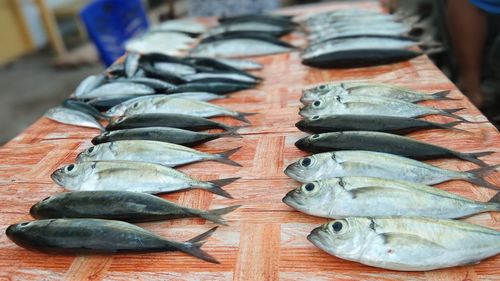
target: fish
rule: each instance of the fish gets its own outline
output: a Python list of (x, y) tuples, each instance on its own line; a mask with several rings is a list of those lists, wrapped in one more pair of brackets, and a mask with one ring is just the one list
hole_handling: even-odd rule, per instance
[(85, 253), (94, 252), (110, 253), (129, 252), (147, 252), (180, 251), (211, 263), (219, 263), (216, 259), (200, 249), (205, 242), (215, 231), (216, 227), (185, 242), (178, 242), (165, 239), (135, 225), (125, 222), (112, 220), (92, 219), (45, 219), (10, 225), (6, 231), (7, 237), (19, 246), (30, 249), (34, 249), (45, 252)]
[(144, 70), (145, 74), (147, 77), (161, 80), (171, 84), (177, 85), (182, 84), (187, 82), (181, 75), (175, 72), (169, 71), (165, 69), (159, 69), (154, 67), (153, 63), (145, 63), (141, 64), (141, 69)]
[(139, 53), (129, 52), (131, 53), (127, 53), (127, 57), (126, 55), (124, 66), (125, 64), (125, 73), (127, 77), (132, 77), (135, 75), (139, 68), (139, 64), (141, 56)]
[(115, 81), (117, 82), (109, 83), (105, 84), (86, 93), (78, 97), (81, 98), (90, 99), (108, 96), (117, 95), (143, 95), (154, 94), (155, 90), (152, 88), (143, 84), (127, 82)]
[(376, 48), (376, 45), (368, 46), (357, 49), (336, 50), (330, 51), (334, 48), (328, 48), (322, 49), (313, 53), (307, 53), (302, 58), (302, 64), (309, 66), (320, 68), (349, 68), (364, 67), (389, 64), (410, 60), (423, 54), (422, 52), (405, 49)]
[(166, 82), (162, 80), (153, 78), (145, 77), (131, 77), (127, 78), (121, 78), (115, 81), (132, 82), (130, 83), (142, 84), (152, 88), (156, 91), (159, 92), (163, 92), (174, 87), (175, 87), (175, 85), (171, 83)]
[(169, 94), (187, 92), (208, 92), (216, 94), (226, 94), (241, 91), (243, 90), (255, 88), (256, 83), (247, 83), (237, 82), (223, 81), (199, 82), (194, 81), (180, 85), (179, 85), (166, 91)]
[(306, 214), (328, 218), (362, 217), (399, 216), (410, 216), (449, 219), (468, 217), (475, 214), (492, 211), (500, 212), (500, 192), (488, 202), (474, 201), (434, 187), (407, 182), (368, 177), (340, 177), (306, 183), (299, 188), (289, 191), (282, 201), (289, 206)]
[(345, 114), (343, 115), (329, 115), (323, 116), (315, 115), (310, 118), (303, 119), (296, 123), (295, 126), (302, 131), (310, 133), (321, 133), (347, 131), (375, 131), (399, 134), (405, 134), (419, 130), (436, 129), (448, 129), (461, 130), (454, 127), (464, 122), (462, 121), (455, 121), (442, 124), (420, 119), (401, 117), (378, 115), (363, 115)]
[(229, 32), (260, 32), (267, 33), (274, 36), (282, 36), (287, 34), (294, 30), (291, 26), (278, 25), (262, 22), (237, 22), (231, 23), (216, 26), (210, 29), (205, 35), (206, 36), (215, 35), (224, 33)]
[(441, 115), (467, 122), (469, 121), (453, 113), (461, 110), (464, 108), (442, 109), (432, 108), (410, 103), (400, 100), (388, 98), (379, 98), (363, 96), (347, 95), (338, 95), (336, 96), (331, 96), (318, 99), (302, 108), (299, 113), (302, 117), (312, 117), (316, 115), (322, 116), (335, 114), (340, 115), (344, 114), (359, 115), (379, 115), (399, 117), (421, 117), (431, 115)]
[(152, 64), (153, 68), (161, 72), (174, 73), (182, 76), (191, 75), (195, 74), (197, 72), (196, 68), (193, 67), (188, 64), (182, 62), (172, 62), (160, 61), (158, 62), (153, 62)]
[(380, 132), (356, 131), (339, 132), (317, 134), (300, 139), (294, 144), (301, 150), (312, 152), (326, 152), (336, 150), (361, 150), (381, 152), (419, 159), (456, 158), (471, 162), (481, 166), (486, 166), (487, 164), (478, 158), (495, 153), (492, 151), (465, 153), (456, 151), (439, 146), (422, 142), (406, 137)]
[(500, 166), (496, 165), (474, 169), (467, 171), (455, 171), (445, 169), (415, 160), (392, 154), (378, 152), (358, 150), (352, 150), (350, 151), (344, 151), (326, 152), (312, 155), (298, 160), (288, 166), (285, 170), (285, 174), (292, 178), (301, 182), (306, 182), (327, 179), (336, 177), (355, 176), (365, 176), (376, 177), (395, 180), (402, 180), (427, 185), (433, 185), (452, 180), (463, 180), (481, 186), (496, 190), (500, 188), (483, 179), (483, 177), (495, 172)]
[(169, 94), (167, 95), (171, 98), (179, 98), (195, 100), (202, 101), (210, 101), (220, 99), (224, 99), (229, 97), (229, 94), (224, 95), (211, 93), (207, 92), (181, 92), (183, 93)]
[(65, 124), (83, 127), (94, 128), (104, 131), (104, 127), (92, 116), (86, 113), (76, 110), (68, 108), (62, 107), (55, 107), (48, 110), (44, 115), (45, 117), (63, 124)]
[(422, 93), (413, 91), (409, 89), (397, 86), (379, 83), (357, 82), (351, 81), (349, 82), (324, 84), (308, 89), (304, 90), (300, 101), (305, 104), (308, 104), (321, 97), (335, 95), (352, 95), (365, 96), (382, 97), (402, 100), (408, 102), (414, 103), (427, 100), (456, 100), (456, 99), (448, 97), (450, 90), (439, 91), (429, 94)]
[(152, 163), (129, 161), (93, 161), (70, 164), (58, 169), (51, 174), (52, 180), (60, 186), (71, 191), (99, 191), (112, 190), (138, 192), (154, 194), (167, 193), (180, 191), (195, 188), (203, 189), (215, 194), (228, 198), (233, 198), (230, 194), (221, 188), (237, 180), (239, 178), (231, 178), (209, 181), (201, 181), (194, 179), (187, 175), (174, 169), (161, 165)]
[(365, 217), (350, 217), (332, 221), (314, 229), (307, 237), (312, 244), (326, 252), (337, 257), (371, 266), (387, 269), (403, 271), (425, 271), (477, 263), (486, 258), (497, 255), (500, 251), (500, 231), (456, 220), (426, 218), (418, 217), (400, 217), (390, 216), (377, 218)]
[(30, 213), (34, 218), (39, 219), (76, 218), (90, 218), (99, 219), (120, 220), (130, 222), (143, 222), (194, 217), (199, 217), (218, 224), (227, 225), (222, 216), (237, 209), (240, 205), (206, 211), (182, 206), (162, 198), (149, 194), (136, 192), (122, 191), (81, 191), (77, 192), (69, 192), (59, 193), (46, 198), (38, 202), (31, 207)]
[(161, 32), (167, 31), (180, 32), (188, 34), (193, 36), (198, 35), (206, 31), (206, 26), (200, 23), (195, 19), (176, 19), (174, 20), (169, 20), (161, 23), (150, 28), (150, 31)]
[(209, 72), (205, 73), (201, 72), (195, 74), (189, 75), (185, 75), (184, 78), (189, 82), (197, 82), (209, 80), (218, 81), (218, 80), (222, 81), (235, 82), (257, 83), (256, 79), (245, 75), (241, 75), (237, 73), (225, 72)]
[(108, 120), (111, 118), (107, 116), (101, 113), (101, 112), (91, 105), (82, 101), (70, 98), (71, 99), (65, 99), (62, 104), (63, 107), (79, 111), (87, 114), (92, 116), (97, 119), (104, 120)]
[(195, 146), (218, 138), (225, 137), (241, 138), (241, 136), (235, 132), (232, 131), (220, 133), (213, 133), (195, 132), (187, 130), (167, 127), (144, 127), (146, 128), (122, 129), (124, 130), (107, 131), (93, 138), (91, 142), (95, 145), (107, 142), (110, 142), (122, 140), (147, 140), (165, 142), (187, 146)]
[[(200, 117), (204, 117), (229, 116), (246, 123), (250, 123), (250, 121), (245, 117), (254, 114), (235, 111), (219, 106), (201, 101), (178, 98), (171, 98), (167, 96), (158, 96), (149, 98), (139, 99), (134, 102), (131, 101), (126, 107), (127, 107), (123, 114), (126, 116), (140, 114), (158, 113), (173, 114), (182, 114)], [(111, 116), (116, 116), (113, 109), (111, 109), (105, 114)]]
[(128, 129), (148, 127), (166, 127), (183, 129), (193, 131), (199, 131), (213, 129), (222, 129), (228, 131), (235, 131), (243, 126), (231, 126), (221, 123), (200, 117), (182, 114), (172, 114), (150, 113), (148, 114), (140, 114), (120, 117), (110, 122), (105, 129), (108, 131), (113, 131), (123, 129)]
[(254, 61), (250, 60), (236, 59), (225, 59), (219, 58), (218, 61), (225, 64), (238, 69), (243, 70), (259, 70), (263, 68), (263, 65)]
[(190, 52), (189, 56), (199, 56), (231, 58), (237, 57), (260, 56), (292, 51), (292, 46), (276, 39), (274, 42), (266, 41), (262, 40), (262, 38), (248, 36), (245, 38), (227, 38), (220, 40), (203, 43), (198, 45)]
[(205, 153), (184, 146), (171, 143), (145, 140), (131, 140), (129, 141), (118, 141), (103, 143), (90, 147), (77, 155), (76, 163), (92, 161), (109, 161), (113, 160), (126, 161), (140, 161), (159, 164), (169, 167), (173, 167), (201, 161), (215, 161), (229, 165), (241, 167), (241, 165), (228, 158), (238, 151), (241, 147), (225, 151), (225, 152), (214, 154)]
[(265, 23), (277, 26), (297, 26), (298, 24), (293, 21), (291, 16), (280, 15), (270, 14), (261, 14), (253, 13), (251, 14), (246, 14), (226, 17), (222, 17), (218, 18), (219, 23), (223, 24), (242, 23)]
[(105, 75), (101, 74), (97, 74), (99, 75), (91, 75), (84, 79), (77, 87), (74, 94), (76, 97), (80, 97), (105, 83), (107, 79)]

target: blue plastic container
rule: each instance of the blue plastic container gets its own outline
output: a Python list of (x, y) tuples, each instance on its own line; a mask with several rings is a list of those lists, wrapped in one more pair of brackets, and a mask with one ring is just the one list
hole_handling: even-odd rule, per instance
[(94, 43), (99, 53), (102, 62), (107, 66), (109, 66), (125, 53), (125, 42), (129, 39), (138, 35), (146, 31), (149, 25), (147, 15), (143, 6), (141, 0), (95, 0), (86, 6), (80, 13), (81, 18), (85, 25), (89, 36)]

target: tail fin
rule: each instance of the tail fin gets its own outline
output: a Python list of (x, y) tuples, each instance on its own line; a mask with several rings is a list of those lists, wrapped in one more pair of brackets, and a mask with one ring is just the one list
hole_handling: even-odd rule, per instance
[(240, 121), (244, 122), (248, 124), (252, 124), (251, 123), (246, 117), (247, 116), (255, 115), (259, 113), (252, 113), (238, 112), (238, 113), (234, 118)]
[(459, 100), (461, 99), (453, 98), (449, 98), (448, 96), (451, 92), (451, 90), (445, 90), (443, 91), (439, 91), (431, 94), (433, 100)]
[(231, 130), (221, 133), (217, 134), (221, 137), (225, 137), (238, 138), (242, 138), (242, 136), (235, 131), (237, 130)]
[[(492, 197), (488, 202), (491, 203), (496, 203), (500, 205), (500, 197), (500, 192), (499, 192), (495, 194), (496, 195)], [(499, 210), (500, 208), (500, 207), (499, 205)]]
[(239, 179), (239, 177), (233, 177), (235, 178), (218, 179), (220, 180), (208, 181), (211, 185), (211, 187), (207, 188), (208, 191), (221, 196), (232, 199), (234, 198), (227, 192), (220, 187), (222, 187), (231, 183)]
[(468, 153), (457, 153), (456, 156), (462, 159), (479, 165), (480, 166), (484, 167), (488, 165), (483, 161), (478, 158), (484, 156), (489, 155), (495, 153), (494, 151), (485, 151), (487, 152)]
[(452, 113), (457, 112), (464, 109), (465, 108), (456, 108), (454, 109), (439, 109), (441, 115), (447, 116), (456, 119), (461, 120), (461, 121), (469, 123), (469, 121), (460, 116)]
[(234, 206), (206, 211), (201, 212), (199, 215), (201, 217), (212, 222), (223, 225), (227, 225), (226, 221), (220, 216), (230, 213), (240, 207), (242, 206), (240, 205), (236, 205)]
[(469, 132), (468, 131), (461, 129), (456, 128), (454, 127), (460, 124), (464, 123), (464, 121), (454, 121), (452, 122), (445, 123), (443, 124), (435, 123), (436, 126), (440, 128), (447, 129), (451, 129), (465, 132)]
[(234, 166), (243, 167), (240, 164), (228, 158), (235, 153), (243, 147), (239, 147), (234, 149), (228, 150), (222, 153), (216, 154), (217, 158), (214, 159), (215, 161), (226, 164)]
[(491, 173), (495, 172), (500, 167), (500, 163), (499, 165), (496, 165), (470, 170), (466, 172), (467, 176), (467, 181), (468, 181), (474, 184), (488, 188), (495, 190), (500, 190), (500, 187), (490, 183), (484, 179), (482, 178), (484, 177)]
[(176, 248), (183, 252), (208, 262), (215, 263), (219, 264), (219, 262), (213, 257), (201, 249), (201, 247), (206, 241), (215, 231), (219, 227), (215, 227), (187, 241), (183, 243), (177, 243)]

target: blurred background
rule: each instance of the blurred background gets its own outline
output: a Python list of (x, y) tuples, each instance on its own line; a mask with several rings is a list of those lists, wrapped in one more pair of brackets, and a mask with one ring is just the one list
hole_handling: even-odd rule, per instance
[[(102, 71), (104, 66), (89, 35), (88, 24), (82, 16), (82, 12), (92, 0), (0, 0), (0, 91), (0, 145), (8, 141), (35, 121), (49, 108), (58, 104), (72, 93), (79, 82), (87, 76)], [(380, 0), (381, 4), (390, 12), (399, 12), (403, 11), (405, 15), (419, 17), (414, 27), (419, 37), (442, 43), (442, 48), (431, 56), (436, 65), (466, 93), (469, 97), (498, 128), (500, 124), (500, 41), (498, 34), (500, 29), (499, 4), (500, 0), (398, 0)], [(170, 19), (191, 16), (229, 15), (265, 12), (279, 7), (302, 4), (310, 4), (323, 1), (273, 0), (136, 0), (141, 2), (150, 24)]]

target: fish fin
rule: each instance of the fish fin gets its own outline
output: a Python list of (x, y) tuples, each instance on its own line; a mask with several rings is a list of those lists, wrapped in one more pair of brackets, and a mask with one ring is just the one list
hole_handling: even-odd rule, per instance
[(217, 209), (210, 210), (201, 212), (199, 215), (201, 217), (212, 222), (223, 225), (228, 225), (224, 219), (221, 216), (229, 213), (235, 210), (240, 207), (242, 206), (240, 205), (236, 205), (234, 206)]
[(500, 187), (490, 183), (484, 179), (482, 178), (485, 176), (496, 171), (500, 167), (500, 163), (499, 165), (496, 165), (470, 170), (466, 172), (468, 176), (467, 180), (472, 183), (481, 186), (495, 190), (500, 190)]
[(183, 243), (176, 243), (176, 248), (183, 252), (208, 262), (215, 263), (219, 264), (219, 262), (213, 257), (201, 249), (201, 247), (206, 241), (215, 231), (219, 227), (215, 227), (187, 241)]
[(237, 112), (239, 113), (235, 116), (233, 117), (240, 121), (244, 122), (248, 124), (252, 124), (251, 123), (246, 117), (247, 116), (255, 115), (259, 113), (251, 113), (241, 112)]
[(236, 130), (228, 130), (228, 131), (218, 134), (220, 137), (240, 138), (242, 138), (242, 137), (238, 132), (237, 134)]
[(469, 121), (460, 116), (452, 113), (465, 109), (463, 108), (455, 108), (453, 109), (439, 109), (440, 112), (441, 110), (441, 114), (445, 116), (460, 120), (468, 123)]
[(460, 124), (464, 123), (464, 121), (460, 120), (459, 121), (455, 121), (442, 124), (440, 124), (436, 123), (436, 126), (440, 128), (446, 129), (450, 129), (459, 131), (468, 132), (468, 131), (462, 129), (456, 128), (454, 127)]
[(242, 165), (228, 158), (235, 153), (243, 147), (239, 147), (234, 149), (233, 149), (217, 154), (216, 154), (218, 158), (214, 159), (215, 161), (226, 164), (234, 166), (242, 167)]
[(221, 196), (232, 199), (233, 197), (227, 192), (220, 187), (222, 187), (231, 183), (239, 179), (241, 177), (235, 177), (233, 178), (228, 178), (210, 181), (209, 182), (212, 186), (206, 189), (208, 190), (208, 191)]
[(461, 100), (456, 98), (451, 98), (447, 96), (451, 93), (451, 90), (442, 90), (444, 91), (439, 91), (431, 94), (434, 100)]
[[(495, 194), (496, 195), (492, 197), (488, 202), (491, 203), (496, 203), (500, 205), (500, 197), (500, 192), (499, 192)], [(499, 205), (499, 210), (500, 208), (500, 207)]]
[(488, 166), (485, 162), (479, 159), (479, 157), (481, 157), (489, 155), (495, 153), (494, 151), (486, 151), (486, 152), (466, 153), (457, 153), (457, 156), (462, 159), (468, 161), (469, 161), (483, 167)]

